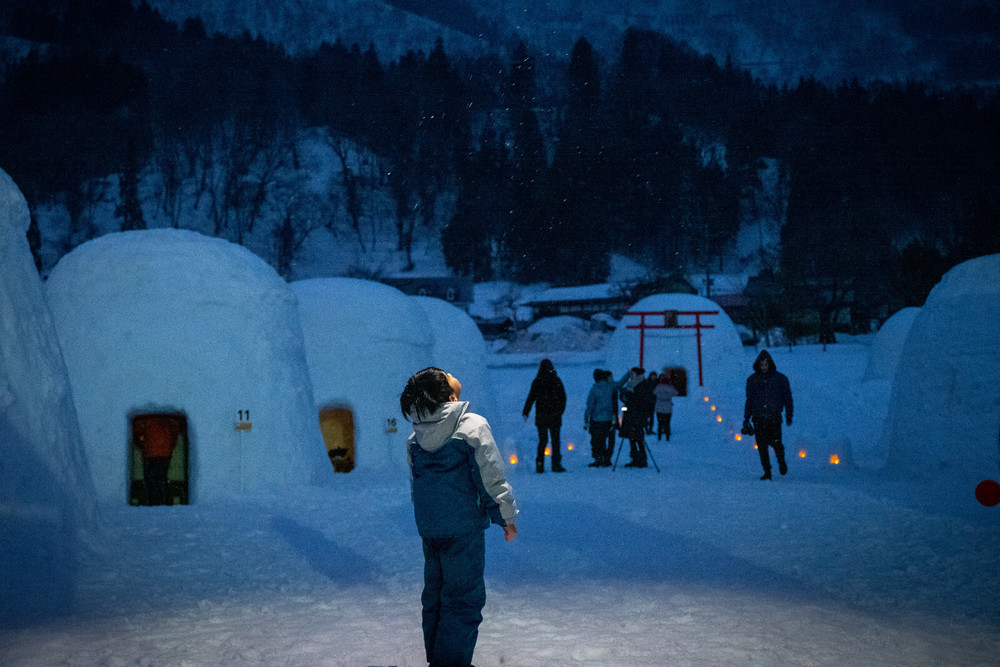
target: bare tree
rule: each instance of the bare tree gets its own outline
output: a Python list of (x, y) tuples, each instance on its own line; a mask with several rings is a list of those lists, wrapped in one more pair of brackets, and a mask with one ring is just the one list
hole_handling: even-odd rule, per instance
[(325, 225), (325, 221), (330, 217), (330, 212), (318, 196), (300, 193), (296, 195), (278, 198), (284, 204), (282, 208), (281, 223), (276, 226), (273, 236), (273, 256), (272, 265), (281, 276), (287, 279), (292, 277), (292, 264), (296, 255), (301, 249), (308, 236), (315, 230)]
[(341, 183), (344, 195), (344, 206), (362, 252), (366, 252), (366, 246), (362, 229), (362, 220), (366, 207), (366, 203), (374, 186), (374, 180), (371, 175), (370, 168), (366, 173), (362, 170), (365, 164), (352, 142), (344, 137), (337, 138), (328, 136), (327, 140), (333, 151), (340, 161), (341, 167)]

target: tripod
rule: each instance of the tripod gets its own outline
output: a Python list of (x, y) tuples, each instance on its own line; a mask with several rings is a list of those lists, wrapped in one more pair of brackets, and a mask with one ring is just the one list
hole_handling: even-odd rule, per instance
[[(612, 467), (612, 472), (616, 469), (618, 460), (622, 451), (623, 445), (626, 440), (625, 436), (620, 435), (617, 454), (616, 454), (614, 463)], [(658, 473), (661, 472), (652, 454), (651, 449), (647, 446), (645, 448), (646, 454), (649, 459)]]

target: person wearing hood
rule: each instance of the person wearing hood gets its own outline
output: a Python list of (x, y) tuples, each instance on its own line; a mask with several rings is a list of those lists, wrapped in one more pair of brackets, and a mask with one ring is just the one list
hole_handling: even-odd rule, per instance
[(778, 371), (770, 354), (764, 349), (757, 357), (753, 365), (754, 373), (748, 377), (746, 384), (746, 398), (742, 433), (756, 436), (756, 442), (763, 470), (762, 480), (772, 480), (769, 447), (774, 449), (781, 475), (787, 474), (787, 468), (782, 440), (782, 411), (787, 425), (791, 427), (793, 414), (793, 401), (789, 382), (786, 376)]
[(561, 463), (560, 438), (561, 418), (566, 406), (566, 396), (563, 384), (549, 359), (542, 359), (537, 374), (533, 381), (522, 412), (523, 417), (526, 421), (534, 404), (535, 408), (535, 423), (538, 433), (538, 440), (536, 462), (536, 472), (544, 473), (545, 449), (551, 433), (551, 472), (566, 472)]
[(513, 540), (517, 533), (515, 519), (518, 512), (512, 490), (506, 479), (503, 461), (489, 425), (484, 418), (470, 411), (468, 402), (460, 401), (461, 384), (455, 377), (436, 367), (429, 367), (418, 372), (409, 379), (400, 397), (400, 406), (404, 417), (411, 421), (414, 429), (407, 442), (407, 458), (410, 474), (411, 496), (417, 528), (422, 540), (425, 560), (422, 601), (422, 626), (427, 661), (432, 665), (471, 665), (485, 602), (485, 531), (492, 522), (501, 526), (507, 541)]

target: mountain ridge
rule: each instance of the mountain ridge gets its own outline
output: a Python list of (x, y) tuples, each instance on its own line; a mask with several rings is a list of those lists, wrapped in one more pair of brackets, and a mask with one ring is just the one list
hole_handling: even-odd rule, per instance
[(537, 59), (566, 60), (574, 42), (584, 36), (606, 60), (614, 60), (623, 31), (630, 26), (657, 31), (687, 43), (721, 62), (728, 58), (763, 81), (790, 84), (805, 76), (832, 83), (844, 80), (920, 80), (939, 85), (996, 85), (1000, 80), (1000, 8), (984, 0), (955, 0), (930, 4), (877, 0), (806, 5), (786, 0), (759, 7), (728, 0), (638, 0), (628, 3), (600, 1), (550, 0), (543, 4), (520, 0), (289, 0), (279, 3), (256, 0), (240, 4), (239, 9), (222, 0), (146, 0), (169, 20), (201, 17), (209, 31), (235, 35), (247, 31), (294, 51), (311, 50), (324, 41), (375, 46), (382, 60), (395, 60), (409, 51), (429, 51), (440, 36), (449, 52), (501, 53), (523, 39)]

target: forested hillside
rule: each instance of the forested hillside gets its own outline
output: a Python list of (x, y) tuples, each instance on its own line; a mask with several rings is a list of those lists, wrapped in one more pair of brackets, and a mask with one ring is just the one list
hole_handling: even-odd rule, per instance
[(781, 0), (748, 3), (742, 0), (418, 0), (254, 0), (234, 3), (229, 0), (149, 0), (150, 4), (178, 23), (192, 16), (202, 17), (209, 31), (237, 35), (247, 31), (299, 53), (316, 49), (322, 41), (348, 35), (363, 46), (372, 43), (387, 60), (396, 60), (411, 49), (426, 48), (437, 35), (443, 37), (451, 52), (477, 55), (504, 51), (521, 39), (532, 46), (544, 71), (550, 62), (566, 58), (577, 40), (584, 37), (599, 53), (612, 54), (620, 48), (622, 31), (629, 26), (657, 32), (688, 44), (722, 62), (728, 57), (766, 82), (793, 83), (803, 74), (828, 83), (846, 79), (903, 81), (918, 79), (945, 86), (1000, 81), (1000, 6), (993, 0), (852, 0), (848, 2)]
[(971, 256), (1000, 251), (1000, 109), (996, 89), (937, 89), (917, 83), (823, 83), (808, 77), (780, 88), (665, 35), (633, 28), (623, 31), (618, 52), (599, 52), (582, 37), (556, 70), (540, 78), (535, 44), (520, 41), (507, 53), (452, 53), (442, 39), (395, 59), (382, 58), (375, 47), (344, 39), (295, 54), (260, 38), (209, 34), (198, 18), (172, 24), (144, 3), (135, 7), (126, 0), (25, 4), (3, 13), (8, 56), (0, 90), (0, 164), (26, 194), (33, 217), (31, 237), (41, 272), (74, 246), (102, 232), (160, 226), (191, 228), (246, 245), (293, 278), (297, 254), (322, 235), (362, 256), (390, 237), (401, 269), (415, 270), (415, 243), (437, 237), (449, 268), (481, 280), (583, 284), (605, 280), (612, 252), (631, 257), (659, 273), (739, 270), (721, 263), (739, 229), (766, 218), (782, 225), (780, 255), (763, 246), (755, 262), (776, 274), (773, 290), (759, 295), (753, 308), (765, 313), (779, 298), (813, 312), (825, 328), (848, 303), (858, 323), (905, 305), (919, 305), (943, 270)]

